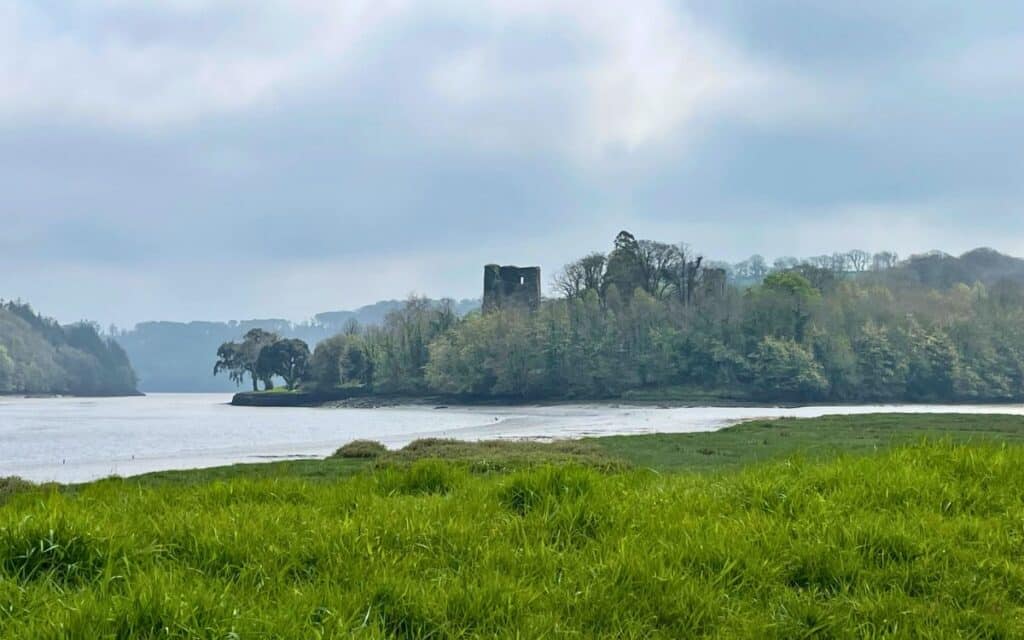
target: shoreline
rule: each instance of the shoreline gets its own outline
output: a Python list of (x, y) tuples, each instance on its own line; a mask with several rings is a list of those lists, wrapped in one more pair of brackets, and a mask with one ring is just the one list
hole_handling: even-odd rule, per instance
[(8, 398), (21, 399), (55, 399), (68, 398), (72, 399), (79, 398), (118, 398), (147, 397), (146, 393), (137, 390), (130, 393), (123, 392), (115, 393), (82, 394), (40, 393), (28, 393), (20, 392), (14, 393), (4, 392), (0, 392), (0, 399)]
[(847, 401), (810, 401), (804, 402), (760, 400), (709, 395), (686, 397), (585, 397), (558, 399), (525, 398), (514, 396), (489, 397), (356, 393), (346, 390), (328, 392), (241, 392), (233, 394), (230, 404), (236, 406), (274, 408), (322, 408), (335, 409), (354, 408), (367, 409), (409, 406), (441, 409), (465, 407), (549, 407), (583, 405), (632, 406), (651, 408), (760, 408), (843, 407), (872, 406), (895, 407), (909, 405), (934, 406), (1024, 406), (1024, 400), (943, 400)]
[(371, 466), (374, 461), (408, 462), (422, 458), (439, 458), (451, 461), (496, 460), (523, 450), (558, 454), (548, 462), (568, 462), (558, 457), (566, 452), (603, 453), (602, 460), (626, 462), (638, 468), (654, 468), (663, 471), (706, 471), (738, 469), (748, 464), (782, 459), (791, 454), (825, 458), (842, 453), (873, 453), (892, 446), (918, 444), (920, 437), (964, 443), (997, 441), (1024, 446), (1024, 416), (1005, 414), (922, 414), (872, 413), (791, 418), (769, 417), (747, 418), (714, 430), (689, 432), (616, 433), (544, 440), (503, 438), (472, 440), (425, 436), (372, 457), (344, 457), (336, 453), (276, 455), (257, 460), (221, 460), (206, 464), (145, 470), (123, 475), (117, 472), (81, 480), (32, 479), (16, 474), (10, 476), (34, 485), (73, 489), (108, 481), (144, 481), (165, 478), (197, 481), (238, 476), (267, 477), (295, 473), (318, 480), (326, 468), (342, 475)]

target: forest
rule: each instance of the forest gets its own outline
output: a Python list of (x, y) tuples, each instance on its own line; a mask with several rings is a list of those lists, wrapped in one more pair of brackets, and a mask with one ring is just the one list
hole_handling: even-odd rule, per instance
[(17, 394), (66, 394), (87, 396), (136, 394), (136, 376), (123, 349), (112, 339), (102, 336), (96, 325), (86, 322), (63, 325), (34, 311), (29, 304), (18, 302), (0, 302), (0, 393)]
[(704, 260), (684, 246), (639, 239), (623, 231), (609, 253), (593, 253), (563, 267), (551, 283), (560, 296), (544, 300), (537, 312), (514, 307), (460, 316), (450, 304), (432, 304), (414, 296), (376, 327), (350, 323), (341, 333), (320, 342), (312, 352), (301, 340), (281, 340), (269, 332), (253, 331), (240, 343), (224, 343), (218, 353), (217, 372), (225, 371), (237, 382), (262, 380), (268, 389), (279, 376), (288, 388), (327, 389), (358, 387), (382, 394), (443, 394), (471, 398), (580, 399), (699, 394), (743, 400), (861, 402), (908, 401), (1008, 401), (1024, 399), (1024, 262), (984, 248), (956, 257), (934, 252), (900, 261), (895, 254), (857, 251), (809, 259), (782, 258), (770, 263), (758, 256), (734, 266)]

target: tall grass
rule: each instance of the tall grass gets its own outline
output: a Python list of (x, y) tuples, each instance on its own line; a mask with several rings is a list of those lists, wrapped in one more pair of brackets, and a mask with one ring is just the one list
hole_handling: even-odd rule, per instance
[(468, 466), (424, 458), (408, 466), (386, 466), (331, 483), (282, 478), (155, 486), (114, 479), (93, 483), (70, 495), (51, 490), (19, 491), (0, 508), (0, 638), (318, 638), (611, 637), (634, 638), (743, 637), (764, 638), (905, 636), (991, 638), (1024, 635), (1024, 448), (933, 443), (896, 449), (880, 455), (808, 463), (796, 458), (729, 474), (677, 475), (546, 465), (505, 474), (474, 474)]

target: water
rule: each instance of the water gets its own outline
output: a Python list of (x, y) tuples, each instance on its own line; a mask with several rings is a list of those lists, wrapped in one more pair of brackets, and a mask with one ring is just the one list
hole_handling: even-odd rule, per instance
[(418, 406), (372, 409), (262, 408), (228, 406), (230, 394), (155, 394), (144, 397), (88, 399), (74, 398), (0, 398), (0, 476), (17, 475), (36, 481), (80, 482), (115, 474), (127, 476), (157, 470), (193, 468), (298, 457), (323, 457), (352, 439), (370, 438), (397, 448), (416, 438), (431, 436), (466, 439), (517, 438), (546, 439), (618, 434), (712, 431), (751, 418), (887, 412), (1024, 413), (1024, 405), (976, 406), (843, 406), (731, 408), (659, 408), (604, 404), (510, 407), (435, 408)]

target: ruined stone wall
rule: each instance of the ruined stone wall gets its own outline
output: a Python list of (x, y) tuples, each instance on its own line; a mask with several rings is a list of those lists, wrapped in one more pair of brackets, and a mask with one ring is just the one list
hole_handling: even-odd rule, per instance
[(494, 264), (484, 266), (484, 286), (482, 310), (486, 313), (497, 309), (510, 308), (519, 308), (533, 310), (539, 309), (541, 292), (541, 276), (539, 267), (501, 266)]

